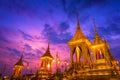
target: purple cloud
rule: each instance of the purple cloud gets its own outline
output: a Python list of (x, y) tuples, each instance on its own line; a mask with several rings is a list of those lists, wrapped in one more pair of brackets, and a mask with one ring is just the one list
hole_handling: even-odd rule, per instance
[(24, 48), (27, 50), (32, 50), (32, 47), (30, 45), (26, 44), (25, 43)]
[(24, 39), (27, 40), (32, 41), (33, 37), (30, 35), (20, 30), (18, 30), (21, 34)]

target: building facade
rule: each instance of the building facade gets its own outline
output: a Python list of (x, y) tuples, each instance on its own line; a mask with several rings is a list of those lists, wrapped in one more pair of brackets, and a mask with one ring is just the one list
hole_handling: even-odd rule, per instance
[(15, 63), (13, 70), (12, 79), (19, 79), (22, 77), (21, 73), (22, 75), (22, 71), (24, 67), (23, 63), (23, 59), (22, 61), (23, 57), (22, 55), (16, 64)]
[(48, 46), (47, 49), (43, 55), (41, 56), (40, 61), (41, 59), (41, 64), (38, 78), (41, 79), (48, 79), (52, 74), (52, 62), (54, 58), (53, 57), (51, 54), (50, 50), (50, 46), (48, 42)]
[(91, 42), (83, 33), (80, 27), (80, 23), (78, 18), (78, 14), (77, 17), (77, 26), (76, 31), (74, 35), (70, 41), (69, 40), (68, 45), (70, 48), (70, 64), (69, 68), (68, 73), (70, 80), (71, 78), (75, 79), (73, 78), (78, 78), (82, 80), (82, 79), (85, 80), (94, 80), (92, 79), (96, 80), (103, 79), (105, 80), (116, 79), (118, 80), (120, 73), (120, 68), (118, 64), (118, 62), (113, 56), (110, 51), (110, 49), (109, 45), (106, 40), (103, 40), (98, 33), (98, 31), (97, 31), (95, 23), (94, 24), (94, 31), (95, 35), (94, 37), (94, 41)]

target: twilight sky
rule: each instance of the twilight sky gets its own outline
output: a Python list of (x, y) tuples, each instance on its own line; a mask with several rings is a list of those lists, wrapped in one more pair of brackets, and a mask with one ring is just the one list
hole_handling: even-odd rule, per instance
[(23, 59), (25, 66), (28, 61), (29, 63), (29, 69), (34, 69), (34, 67), (38, 67), (36, 68), (39, 69), (40, 63), (40, 56), (43, 55), (47, 47), (48, 42), (50, 39), (50, 44), (51, 54), (52, 54), (54, 58), (57, 52), (58, 52), (60, 56), (62, 61), (67, 60), (68, 62), (70, 57), (69, 52), (69, 48), (67, 44), (67, 43), (72, 37), (75, 32), (76, 28), (76, 10), (78, 10), (79, 14), (80, 24), (81, 22), (81, 28), (84, 34), (92, 41), (94, 37), (94, 29), (92, 20), (94, 17), (97, 27), (99, 33), (102, 38), (107, 40), (110, 45), (111, 51), (111, 52), (115, 57), (117, 59), (120, 61), (120, 43), (119, 45), (120, 37), (120, 1), (118, 0), (0, 0), (0, 70), (6, 63), (7, 67), (7, 68), (5, 73), (8, 74), (12, 72), (13, 65), (17, 62), (21, 55), (23, 54), (24, 58), (25, 59)]

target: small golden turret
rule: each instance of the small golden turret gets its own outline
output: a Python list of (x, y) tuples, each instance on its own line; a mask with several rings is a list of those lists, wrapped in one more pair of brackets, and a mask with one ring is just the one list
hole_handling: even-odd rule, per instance
[(22, 58), (23, 60), (23, 55), (22, 55), (19, 60), (14, 66), (13, 78), (17, 78), (21, 77), (21, 75), (24, 65), (23, 66), (23, 62)]

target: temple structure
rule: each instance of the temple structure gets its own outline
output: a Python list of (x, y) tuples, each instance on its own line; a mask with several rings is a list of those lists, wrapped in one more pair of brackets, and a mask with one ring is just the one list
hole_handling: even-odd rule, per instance
[(75, 33), (71, 40), (68, 43), (68, 44), (70, 48), (70, 64), (69, 68), (70, 67), (68, 71), (69, 79), (74, 79), (76, 78), (82, 80), (97, 80), (101, 79), (106, 80), (111, 80), (113, 79), (118, 80), (120, 73), (120, 69), (118, 63), (118, 61), (114, 58), (110, 52), (110, 48), (109, 45), (106, 40), (104, 40), (100, 37), (96, 28), (95, 22), (94, 25), (94, 33), (95, 31), (94, 41), (92, 42), (84, 35), (80, 27), (80, 23), (78, 18), (78, 14), (77, 16), (77, 28)]
[(18, 62), (14, 65), (12, 78), (17, 79), (15, 78), (20, 78), (21, 76), (22, 71), (24, 66), (23, 63), (22, 58), (23, 60), (23, 56), (21, 56)]
[[(80, 23), (78, 19), (78, 14), (77, 17), (77, 28), (75, 33), (73, 37), (68, 43), (68, 44), (70, 48), (70, 66), (75, 68), (76, 70), (81, 68), (84, 67), (90, 67), (89, 63), (90, 65), (91, 63), (90, 59), (91, 61), (90, 57), (91, 58), (90, 56), (90, 52), (89, 51), (91, 43), (89, 39), (84, 35), (80, 27)], [(73, 56), (77, 57), (75, 58), (77, 59), (73, 61)]]
[(42, 55), (40, 59), (41, 59), (41, 65), (39, 73), (39, 78), (44, 79), (48, 79), (48, 78), (52, 73), (52, 62), (54, 58), (53, 57), (50, 52), (49, 42), (48, 45), (46, 52)]

